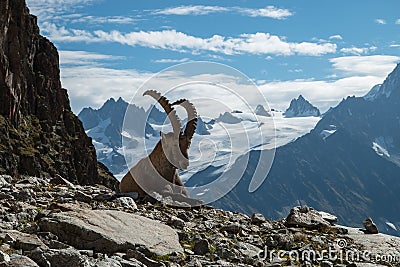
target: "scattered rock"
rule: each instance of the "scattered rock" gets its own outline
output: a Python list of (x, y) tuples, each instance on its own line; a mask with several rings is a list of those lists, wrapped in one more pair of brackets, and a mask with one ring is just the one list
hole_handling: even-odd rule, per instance
[(328, 261), (322, 261), (321, 263), (321, 267), (333, 267), (334, 265), (332, 262)]
[(75, 194), (75, 199), (79, 201), (80, 201), (87, 203), (91, 203), (92, 199), (93, 198), (89, 195), (80, 191), (77, 191)]
[(89, 263), (85, 256), (81, 255), (78, 250), (72, 248), (56, 250), (57, 249), (43, 250), (38, 248), (31, 252), (31, 253), (27, 255), (42, 266), (68, 266), (72, 267), (89, 266)]
[(181, 219), (175, 216), (171, 216), (167, 222), (167, 224), (175, 228), (182, 229), (185, 227), (185, 222)]
[(7, 187), (11, 184), (8, 184), (12, 181), (9, 181), (13, 179), (11, 178), (12, 179), (8, 178), (12, 176), (2, 175), (0, 175), (0, 188)]
[(226, 232), (230, 234), (238, 234), (242, 229), (241, 225), (237, 223), (232, 223), (228, 225), (226, 225), (221, 227), (220, 230), (222, 232)]
[(257, 257), (261, 250), (260, 248), (249, 243), (242, 242), (238, 242), (235, 247), (236, 247), (241, 254), (248, 258), (252, 258)]
[(204, 255), (210, 252), (210, 246), (209, 242), (205, 239), (201, 239), (196, 242), (193, 249), (193, 252), (198, 255)]
[(2, 233), (0, 233), (0, 239), (3, 240), (8, 243), (12, 243), (15, 245), (16, 249), (20, 249), (24, 251), (29, 251), (34, 249), (38, 247), (42, 247), (44, 248), (47, 246), (35, 235), (28, 234), (13, 230), (9, 230)]
[(75, 188), (75, 185), (69, 181), (57, 174), (58, 175), (54, 175), (56, 176), (50, 180), (50, 184), (55, 185), (64, 185), (70, 188)]
[(116, 193), (116, 197), (129, 197), (133, 199), (133, 200), (137, 200), (139, 197), (139, 196), (138, 192), (128, 192), (124, 193), (120, 192), (117, 195)]
[(129, 249), (126, 254), (126, 258), (128, 259), (132, 259), (132, 258), (137, 260), (143, 264), (148, 267), (164, 267), (166, 266), (164, 263), (155, 261), (146, 257), (143, 253), (136, 250)]
[(323, 219), (327, 221), (332, 225), (333, 225), (338, 222), (338, 220), (337, 216), (331, 214), (326, 212), (318, 211), (318, 212), (322, 217)]
[(96, 264), (96, 267), (122, 267), (122, 266), (121, 262), (115, 259), (109, 258), (107, 258), (101, 261)]
[(130, 197), (121, 197), (116, 199), (116, 201), (122, 206), (127, 209), (134, 210), (138, 209), (137, 208), (137, 206), (134, 200)]
[(6, 262), (0, 262), (0, 267), (40, 267), (34, 261), (29, 258), (25, 256), (17, 255), (13, 255), (13, 256), (10, 261)]
[(251, 222), (254, 224), (259, 225), (265, 222), (266, 222), (266, 220), (264, 216), (262, 214), (258, 213), (254, 213), (251, 217)]
[(364, 226), (366, 231), (365, 232), (365, 233), (370, 234), (377, 234), (379, 233), (378, 229), (376, 225), (371, 218), (370, 219), (369, 217), (365, 219), (363, 223)]
[(9, 262), (10, 260), (10, 256), (2, 251), (0, 249), (0, 262)]

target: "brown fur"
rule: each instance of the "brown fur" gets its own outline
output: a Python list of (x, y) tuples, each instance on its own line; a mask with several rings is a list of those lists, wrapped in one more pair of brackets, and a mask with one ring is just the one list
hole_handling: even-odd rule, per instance
[(167, 185), (175, 185), (177, 186), (172, 188), (174, 193), (181, 193), (187, 197), (190, 196), (189, 195), (183, 183), (178, 174), (176, 167), (171, 164), (164, 152), (162, 146), (162, 141), (160, 140), (149, 156), (142, 159), (124, 176), (120, 184), (120, 188), (121, 192), (138, 192), (140, 197), (146, 196), (147, 192), (154, 191), (161, 194)]
[[(186, 197), (190, 197), (179, 175), (177, 169), (185, 169), (189, 166), (188, 151), (194, 131), (196, 127), (197, 118), (191, 119), (195, 122), (190, 122), (183, 133), (180, 122), (176, 115), (176, 112), (165, 97), (154, 91), (148, 91), (144, 93), (157, 99), (167, 113), (174, 129), (173, 133), (161, 134), (161, 139), (150, 154), (150, 155), (142, 159), (134, 166), (130, 170), (123, 178), (120, 184), (120, 192), (138, 192), (140, 197), (144, 197), (150, 192), (156, 192), (162, 194), (169, 185), (172, 189), (172, 193), (180, 193)], [(193, 111), (191, 114), (197, 115), (193, 106)], [(186, 102), (191, 105), (187, 100)]]

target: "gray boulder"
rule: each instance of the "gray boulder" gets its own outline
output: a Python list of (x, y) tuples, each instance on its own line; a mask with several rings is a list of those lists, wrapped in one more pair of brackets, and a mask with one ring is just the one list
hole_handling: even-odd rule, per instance
[(11, 260), (7, 262), (0, 262), (0, 267), (40, 267), (34, 261), (27, 257), (14, 254), (13, 256), (12, 254)]
[(40, 266), (44, 266), (48, 267), (55, 266), (83, 267), (89, 267), (90, 265), (88, 259), (84, 256), (79, 253), (79, 251), (73, 248), (68, 248), (66, 249), (59, 249), (61, 250), (52, 249), (44, 251), (40, 249), (36, 249), (29, 254), (28, 256), (36, 262), (40, 264)]
[(47, 246), (35, 235), (24, 233), (14, 230), (7, 230), (0, 233), (0, 240), (3, 240), (3, 242), (13, 244), (18, 249), (20, 249), (24, 251), (29, 251), (33, 250), (38, 247), (46, 248)]
[(156, 255), (160, 256), (177, 252), (184, 252), (179, 242), (177, 232), (168, 226), (147, 218), (140, 216), (120, 211), (110, 210), (78, 210), (54, 214), (50, 217), (41, 219), (39, 225), (42, 231), (54, 233), (62, 241), (79, 249), (90, 249), (96, 252), (106, 253), (125, 252), (129, 249), (134, 249), (141, 246), (148, 255)]
[(291, 227), (303, 227), (307, 229), (318, 229), (328, 227), (332, 224), (323, 218), (323, 217), (319, 212), (307, 206), (298, 206), (293, 208), (292, 208), (286, 220), (286, 226)]

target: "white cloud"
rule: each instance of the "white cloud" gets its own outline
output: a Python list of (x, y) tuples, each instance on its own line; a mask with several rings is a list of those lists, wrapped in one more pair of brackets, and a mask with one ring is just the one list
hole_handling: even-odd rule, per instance
[(74, 66), (81, 65), (103, 65), (105, 61), (120, 60), (125, 58), (121, 56), (105, 55), (91, 52), (83, 51), (71, 51), (61, 50), (60, 52), (59, 50), (60, 60), (60, 64), (63, 65), (76, 65)]
[(301, 94), (313, 104), (317, 106), (323, 112), (336, 105), (344, 98), (350, 95), (362, 96), (368, 92), (374, 84), (382, 83), (384, 78), (372, 76), (352, 76), (329, 81), (319, 80), (296, 80), (271, 82), (258, 86), (271, 104), (272, 107), (281, 110), (285, 110), (288, 106), (291, 99), (296, 98)]
[(239, 13), (253, 17), (267, 17), (277, 19), (284, 19), (293, 15), (293, 14), (290, 10), (286, 9), (280, 9), (273, 6), (268, 6), (265, 8), (258, 9), (242, 8), (236, 8)]
[(383, 19), (375, 19), (375, 23), (380, 24), (382, 25), (387, 24), (385, 20)]
[[(394, 68), (400, 57), (392, 56), (374, 55), (376, 56), (351, 56), (334, 58), (330, 60), (337, 74), (331, 76), (330, 80), (317, 80), (313, 79), (301, 80), (277, 81), (270, 82), (266, 81), (255, 81), (272, 108), (283, 110), (287, 107), (291, 99), (301, 94), (303, 95), (323, 111), (337, 104), (341, 99), (351, 95), (361, 96), (366, 94), (375, 84), (382, 83), (386, 77)], [(113, 60), (114, 56), (91, 53), (80, 51), (76, 52), (62, 51), (60, 60), (72, 63), (62, 65), (61, 74), (63, 86), (68, 89), (71, 100), (71, 104), (75, 112), (79, 112), (84, 107), (91, 106), (96, 108), (101, 106), (110, 96), (115, 98), (122, 97), (129, 102), (136, 92), (149, 78), (154, 77), (154, 73), (142, 72), (135, 70), (119, 70), (108, 67), (92, 64), (93, 61)], [(259, 102), (261, 98), (252, 96), (251, 85), (242, 83), (238, 77), (212, 73), (189, 77), (193, 81), (207, 81), (225, 85), (229, 88), (236, 88), (240, 91), (242, 96), (249, 100), (249, 104), (255, 107)], [(184, 84), (188, 83), (188, 77), (181, 75), (183, 73), (167, 71), (151, 81), (150, 88), (172, 88), (177, 84)], [(189, 92), (189, 98), (203, 98), (209, 87), (197, 84), (196, 89)], [(229, 97), (230, 92), (221, 92), (216, 97), (223, 99)], [(146, 107), (147, 99), (141, 99), (137, 104)], [(209, 110), (217, 115), (220, 110)], [(229, 105), (236, 105), (235, 101)], [(183, 97), (177, 94), (176, 98)], [(181, 69), (185, 69), (184, 64)], [(78, 58), (82, 56), (83, 60)]]
[(158, 15), (206, 15), (211, 13), (224, 12), (229, 10), (228, 8), (216, 6), (192, 5), (194, 6), (181, 6), (168, 8), (154, 11), (151, 13)]
[(269, 54), (290, 56), (295, 54), (300, 55), (317, 56), (336, 52), (337, 44), (327, 43), (295, 42), (287, 42), (284, 38), (267, 33), (243, 34), (238, 37), (227, 37), (216, 35), (208, 38), (204, 38), (193, 36), (173, 30), (153, 31), (144, 31), (125, 33), (117, 31), (106, 32), (101, 30), (90, 32), (85, 30), (67, 29), (64, 27), (58, 28), (54, 24), (48, 23), (44, 23), (42, 28), (51, 40), (62, 42), (110, 42), (133, 46), (139, 46), (157, 49), (163, 49), (177, 51), (189, 51), (193, 53), (197, 53), (204, 51), (219, 53), (228, 55), (248, 53), (251, 54)]
[(340, 35), (333, 35), (328, 38), (331, 40), (335, 39), (338, 40), (343, 40), (343, 37)]
[(97, 0), (27, 0), (28, 7), (30, 8), (31, 13), (35, 15), (39, 18), (39, 22), (49, 23), (52, 22), (62, 23), (68, 25), (74, 23), (106, 24), (130, 24), (134, 23), (140, 19), (124, 16), (95, 16), (80, 14), (75, 11), (89, 5), (94, 4)]
[(340, 51), (346, 54), (360, 55), (367, 54), (367, 53), (375, 51), (378, 48), (374, 46), (368, 47), (359, 48), (361, 47), (354, 47), (354, 46), (352, 47), (344, 48), (340, 49)]
[(400, 47), (400, 44), (391, 44), (390, 46), (391, 48), (395, 48)]
[[(113, 24), (130, 24), (135, 22), (136, 21), (134, 18), (122, 16), (107, 16), (103, 17), (95, 16), (81, 16), (70, 20), (71, 23), (83, 23), (102, 24), (106, 24), (104, 23)], [(60, 18), (65, 20), (65, 16), (64, 18)]]
[(301, 69), (289, 69), (288, 71), (292, 73), (300, 73), (304, 71)]
[(147, 79), (151, 77), (151, 74), (141, 73), (134, 70), (120, 70), (89, 65), (84, 66), (72, 67), (65, 67), (61, 68), (61, 78), (63, 87), (67, 88), (71, 101), (71, 105), (74, 112), (77, 113), (84, 107), (90, 106), (96, 108), (100, 107), (106, 100), (112, 97), (115, 98), (121, 97), (129, 101), (141, 84)]
[(188, 6), (182, 6), (174, 7), (163, 9), (153, 11), (152, 14), (159, 15), (208, 15), (208, 14), (225, 12), (236, 13), (252, 17), (267, 17), (275, 19), (284, 19), (293, 15), (291, 11), (287, 9), (282, 9), (272, 6), (268, 6), (264, 8), (254, 9), (255, 8), (232, 7), (209, 6), (201, 5), (190, 5)]
[(363, 96), (375, 85), (383, 82), (389, 73), (395, 68), (397, 63), (400, 61), (400, 57), (396, 56), (375, 55), (373, 56), (351, 56), (334, 58), (330, 60), (336, 70), (342, 74), (339, 79), (337, 74), (331, 75), (331, 80), (295, 80), (271, 82), (260, 85), (259, 87), (263, 93), (270, 102), (272, 107), (282, 110), (286, 108), (290, 99), (294, 98), (301, 94), (307, 98), (310, 102), (319, 107), (322, 111), (326, 111), (329, 107), (334, 106), (339, 103), (342, 99), (352, 95), (359, 96)]
[(27, 0), (27, 4), (32, 14), (33, 14), (39, 17), (39, 19), (44, 21), (54, 19), (55, 17), (65, 13), (72, 13), (73, 11), (95, 2), (97, 0)]
[(400, 25), (400, 19), (398, 19), (395, 21), (395, 25), (396, 24)]
[(353, 56), (341, 57), (330, 59), (330, 61), (335, 69), (343, 72), (348, 75), (363, 75), (379, 77), (381, 78), (386, 76), (390, 72), (393, 70), (396, 65), (400, 60), (400, 57), (396, 56), (376, 55), (370, 56)]
[(189, 61), (189, 59), (187, 58), (183, 58), (181, 59), (161, 59), (155, 60), (152, 62), (159, 63), (181, 63)]

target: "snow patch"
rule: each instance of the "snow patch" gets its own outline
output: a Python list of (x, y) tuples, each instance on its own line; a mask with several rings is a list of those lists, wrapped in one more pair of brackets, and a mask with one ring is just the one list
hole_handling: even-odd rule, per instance
[(397, 231), (397, 230), (396, 226), (392, 223), (387, 221), (386, 224), (388, 226), (392, 229), (396, 231)]
[(325, 140), (337, 131), (336, 126), (334, 125), (330, 125), (328, 129), (323, 130), (320, 132), (320, 136), (322, 136), (323, 140)]
[(375, 138), (374, 142), (372, 143), (372, 147), (374, 150), (378, 155), (383, 157), (384, 156), (389, 158), (391, 156), (389, 150), (393, 145), (393, 138), (389, 137), (384, 137), (380, 136), (380, 137)]

